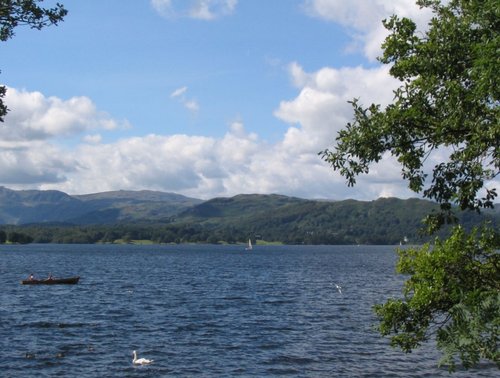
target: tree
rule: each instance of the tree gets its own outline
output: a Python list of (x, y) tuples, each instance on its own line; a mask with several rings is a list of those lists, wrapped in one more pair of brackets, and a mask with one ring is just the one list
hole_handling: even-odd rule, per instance
[(11, 243), (16, 244), (28, 244), (33, 242), (33, 238), (30, 236), (24, 233), (13, 231), (11, 232), (10, 232), (7, 238)]
[[(30, 28), (39, 30), (50, 25), (56, 25), (63, 20), (67, 13), (67, 11), (61, 4), (57, 3), (55, 7), (46, 9), (36, 5), (44, 0), (0, 0), (0, 41), (6, 41), (14, 36), (14, 29), (19, 26), (29, 26)], [(0, 86), (0, 122), (4, 122), (4, 118), (8, 111), (7, 106), (3, 103), (3, 98), (6, 94), (6, 90), (5, 86)]]
[(409, 352), (420, 344), (428, 339), (431, 334), (435, 334), (437, 345), (443, 352), (443, 357), (440, 362), (448, 365), (452, 371), (455, 365), (454, 355), (459, 354), (465, 369), (475, 365), (483, 358), (499, 363), (498, 338), (500, 323), (500, 283), (499, 278), (500, 255), (495, 250), (495, 235), (492, 229), (485, 228), (480, 234), (476, 228), (468, 235), (460, 225), (454, 231), (451, 237), (443, 242), (437, 239), (433, 248), (428, 243), (421, 248), (411, 248), (407, 250), (399, 250), (400, 257), (397, 268), (400, 273), (412, 275), (404, 285), (404, 299), (389, 299), (384, 305), (375, 305), (375, 312), (381, 320), (379, 330), (384, 335), (394, 334), (391, 340), (391, 345), (401, 347), (403, 351)]
[[(440, 211), (425, 218), (429, 233), (437, 231), (444, 223), (456, 221), (453, 211), (455, 205), (462, 210), (480, 210), (492, 206), (497, 193), (488, 183), (500, 173), (500, 131), (499, 94), (500, 4), (495, 0), (449, 0), (443, 4), (438, 0), (418, 0), (417, 4), (431, 9), (434, 15), (425, 33), (419, 32), (411, 19), (394, 16), (382, 22), (390, 33), (383, 45), (382, 63), (391, 65), (390, 74), (402, 82), (394, 94), (394, 101), (383, 109), (375, 103), (365, 108), (357, 98), (352, 101), (354, 120), (339, 132), (334, 149), (320, 152), (321, 157), (345, 177), (349, 186), (355, 185), (358, 174), (368, 173), (370, 164), (379, 162), (387, 152), (401, 163), (403, 179), (408, 180), (409, 188), (440, 204)], [(465, 237), (459, 227), (447, 242), (441, 243), (438, 239), (432, 253), (428, 247), (400, 251), (399, 272), (411, 275), (401, 301), (391, 300), (375, 308), (380, 321), (379, 329), (383, 335), (392, 335), (392, 344), (408, 352), (436, 334), (438, 339), (438, 346), (445, 354), (445, 361), (454, 369), (453, 356), (459, 356), (465, 367), (473, 366), (482, 357), (499, 363), (497, 351), (499, 316), (499, 297), (490, 295), (493, 286), (483, 280), (483, 276), (500, 277), (497, 254), (486, 253), (492, 245), (481, 242), (489, 234), (485, 229), (476, 243), (479, 250), (471, 250), (473, 242)], [(455, 284), (440, 286), (445, 292), (430, 301), (422, 300), (422, 287), (434, 292), (437, 276), (447, 264), (447, 279)], [(431, 180), (424, 167), (427, 157), (437, 149), (449, 152), (447, 160), (433, 167)], [(469, 281), (461, 279), (465, 271), (475, 283), (473, 291), (468, 287)], [(456, 320), (456, 312), (465, 310), (461, 323)], [(465, 265), (472, 255), (477, 256), (471, 266)], [(496, 308), (497, 312), (490, 316), (490, 310)], [(482, 340), (472, 344), (468, 340)], [(473, 232), (471, 238), (479, 237)]]

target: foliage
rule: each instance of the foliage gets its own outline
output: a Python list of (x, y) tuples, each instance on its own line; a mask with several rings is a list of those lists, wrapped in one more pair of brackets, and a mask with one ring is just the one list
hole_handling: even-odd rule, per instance
[[(0, 0), (0, 41), (6, 41), (14, 36), (14, 29), (19, 26), (29, 26), (30, 28), (39, 30), (50, 25), (57, 25), (66, 16), (67, 11), (61, 4), (57, 3), (55, 7), (51, 8), (42, 8), (37, 4), (44, 0)], [(6, 90), (5, 86), (0, 86), (0, 122), (3, 122), (5, 116), (8, 110), (2, 99), (5, 96)]]
[[(365, 108), (357, 98), (352, 101), (354, 120), (339, 132), (335, 148), (322, 151), (319, 155), (346, 178), (349, 186), (355, 185), (358, 174), (368, 173), (370, 166), (389, 154), (395, 157), (401, 165), (403, 178), (407, 180), (410, 189), (440, 204), (440, 211), (426, 216), (427, 231), (432, 234), (446, 224), (457, 220), (453, 210), (455, 204), (459, 209), (479, 211), (493, 207), (497, 189), (489, 185), (500, 172), (500, 134), (499, 93), (500, 3), (496, 0), (417, 0), (418, 5), (432, 9), (434, 15), (426, 32), (418, 31), (413, 20), (394, 16), (382, 22), (390, 33), (383, 45), (382, 63), (391, 65), (390, 74), (400, 80), (400, 86), (394, 93), (394, 101), (383, 109), (375, 103)], [(487, 230), (477, 240), (475, 232), (466, 238), (460, 227), (444, 244), (437, 239), (435, 248), (426, 247), (401, 252), (398, 270), (410, 275), (403, 300), (390, 300), (375, 309), (381, 320), (380, 329), (383, 335), (392, 335), (391, 343), (408, 352), (432, 335), (436, 336), (439, 348), (445, 353), (444, 361), (453, 369), (455, 356), (459, 357), (466, 368), (475, 365), (482, 357), (499, 363), (497, 351), (499, 314), (498, 307), (498, 254), (492, 251)], [(446, 159), (432, 168), (432, 177), (428, 177), (426, 162), (432, 153), (448, 154)]]
[[(368, 172), (370, 163), (380, 161), (386, 151), (396, 157), (401, 165), (403, 178), (407, 179), (412, 190), (440, 203), (443, 212), (428, 220), (432, 231), (436, 230), (446, 221), (452, 219), (451, 203), (457, 203), (461, 209), (479, 209), (493, 206), (496, 190), (487, 188), (483, 198), (478, 198), (478, 193), (486, 181), (498, 175), (500, 168), (500, 156), (498, 149), (500, 142), (499, 109), (500, 93), (498, 52), (500, 48), (500, 6), (497, 0), (470, 1), (452, 0), (443, 6), (440, 1), (420, 0), (418, 4), (432, 8), (435, 14), (425, 35), (416, 30), (416, 24), (411, 20), (394, 16), (384, 21), (384, 25), (391, 33), (383, 45), (384, 55), (379, 59), (382, 63), (391, 64), (390, 74), (401, 81), (401, 85), (395, 92), (394, 101), (383, 110), (375, 103), (365, 109), (357, 99), (353, 101), (354, 121), (339, 133), (334, 151), (326, 150), (319, 154), (346, 178), (349, 185), (355, 185), (357, 175)], [(448, 160), (435, 166), (430, 184), (424, 169), (424, 164), (429, 155), (440, 147), (440, 153), (449, 152)]]
[(33, 242), (33, 238), (25, 233), (18, 232), (16, 231), (12, 231), (7, 235), (7, 239), (10, 243), (17, 244), (28, 244)]
[(457, 226), (452, 236), (443, 242), (437, 239), (433, 248), (428, 244), (421, 248), (399, 249), (400, 258), (397, 267), (399, 273), (412, 275), (405, 283), (403, 299), (390, 299), (384, 305), (375, 305), (375, 311), (380, 319), (379, 329), (383, 336), (395, 333), (391, 340), (391, 344), (409, 352), (435, 334), (438, 347), (445, 353), (442, 362), (447, 364), (452, 371), (456, 362), (454, 356), (459, 355), (465, 368), (469, 368), (484, 358), (496, 362), (500, 367), (500, 356), (498, 349), (500, 322), (500, 286), (499, 275), (500, 255), (494, 250), (498, 245), (491, 229), (483, 229), (481, 235), (477, 238), (477, 229), (468, 235), (461, 226)]
[(5, 105), (2, 99), (5, 97), (6, 91), (6, 87), (4, 86), (0, 86), (0, 122), (3, 122), (4, 120), (5, 115), (7, 114), (8, 110), (7, 106)]

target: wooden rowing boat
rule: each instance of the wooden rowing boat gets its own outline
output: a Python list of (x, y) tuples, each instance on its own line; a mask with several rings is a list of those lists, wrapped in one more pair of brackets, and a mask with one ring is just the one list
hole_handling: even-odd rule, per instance
[(23, 280), (20, 282), (24, 285), (44, 285), (65, 284), (77, 284), (79, 280), (80, 276), (75, 276), (77, 277), (61, 278), (49, 278), (41, 280), (35, 279), (31, 279)]

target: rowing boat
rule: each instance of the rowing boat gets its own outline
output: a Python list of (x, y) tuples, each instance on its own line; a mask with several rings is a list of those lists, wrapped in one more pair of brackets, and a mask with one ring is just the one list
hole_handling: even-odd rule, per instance
[(31, 279), (23, 280), (20, 282), (24, 285), (44, 285), (65, 284), (77, 284), (79, 280), (80, 276), (75, 276), (77, 277), (61, 278), (49, 278), (41, 280), (35, 279)]

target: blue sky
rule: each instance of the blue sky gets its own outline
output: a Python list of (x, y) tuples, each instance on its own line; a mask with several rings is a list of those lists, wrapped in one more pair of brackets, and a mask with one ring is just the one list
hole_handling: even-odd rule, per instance
[[(412, 17), (425, 25), (428, 14), (419, 10), (412, 0), (118, 0), (95, 1), (60, 0), (70, 12), (62, 24), (39, 31), (19, 27), (14, 38), (0, 45), (1, 63), (0, 82), (8, 87), (6, 102), (11, 111), (0, 131), (0, 185), (17, 189), (55, 189), (77, 194), (114, 190), (159, 190), (203, 198), (249, 193), (278, 193), (306, 198), (357, 199), (369, 200), (384, 196), (412, 197), (401, 178), (397, 164), (388, 156), (353, 188), (348, 188), (342, 178), (318, 158), (317, 152), (331, 146), (338, 131), (350, 120), (351, 112), (347, 101), (356, 97), (367, 103), (388, 103), (397, 84), (376, 61), (384, 35), (381, 20), (393, 13)], [(45, 7), (55, 2), (44, 1)]]
[[(264, 138), (273, 141), (279, 140), (285, 127), (272, 114), (281, 99), (292, 97), (295, 93), (286, 71), (286, 64), (299, 60), (306, 70), (317, 70), (327, 62), (336, 66), (361, 64), (364, 58), (358, 54), (341, 53), (349, 40), (338, 25), (305, 16), (303, 1), (239, 1), (232, 13), (210, 21), (181, 16), (180, 12), (186, 8), (174, 9), (180, 14), (162, 18), (149, 1), (107, 1), (100, 3), (93, 1), (65, 1), (69, 14), (61, 25), (38, 33), (27, 29), (18, 29), (16, 37), (2, 47), (9, 59), (2, 67), (7, 85), (42, 91), (46, 95), (67, 98), (74, 96), (88, 96), (99, 107), (119, 119), (127, 119), (134, 127), (129, 136), (151, 133), (186, 133), (220, 137), (224, 135), (228, 123), (236, 119), (242, 119)], [(179, 88), (187, 88), (183, 95), (173, 102), (169, 96)], [(188, 0), (173, 2), (185, 6)]]

